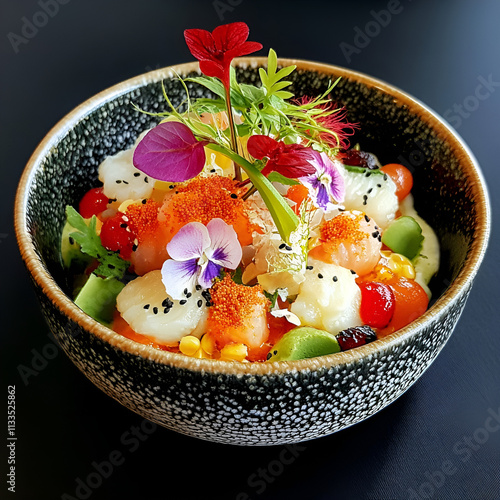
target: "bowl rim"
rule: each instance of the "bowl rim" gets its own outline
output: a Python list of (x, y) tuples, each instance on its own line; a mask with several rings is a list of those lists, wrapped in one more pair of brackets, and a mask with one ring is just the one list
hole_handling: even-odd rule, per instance
[[(356, 81), (390, 95), (399, 104), (406, 105), (411, 113), (426, 118), (427, 124), (441, 135), (461, 162), (462, 170), (470, 181), (477, 209), (477, 230), (470, 250), (462, 269), (449, 287), (422, 316), (405, 327), (383, 338), (355, 349), (330, 355), (293, 361), (280, 361), (269, 363), (247, 363), (193, 358), (181, 354), (164, 351), (130, 340), (97, 322), (81, 310), (58, 286), (35, 252), (27, 226), (26, 211), (30, 186), (39, 167), (43, 164), (43, 160), (74, 125), (83, 120), (91, 113), (102, 105), (136, 89), (165, 79), (200, 71), (197, 62), (185, 63), (162, 68), (133, 77), (110, 87), (89, 98), (66, 115), (47, 133), (29, 159), (21, 177), (16, 194), (14, 210), (15, 231), (22, 258), (32, 278), (54, 305), (71, 320), (79, 325), (86, 331), (114, 348), (159, 364), (205, 373), (234, 375), (238, 376), (279, 374), (349, 365), (378, 352), (387, 350), (410, 339), (441, 314), (471, 285), (485, 254), (491, 228), (491, 210), (488, 192), (482, 172), (476, 159), (464, 141), (446, 121), (422, 102), (402, 90), (379, 79), (339, 66), (299, 59), (289, 59), (279, 58), (278, 65), (296, 65), (299, 71), (310, 71)], [(243, 68), (265, 66), (268, 61), (266, 57), (244, 57), (235, 59), (235, 65)]]

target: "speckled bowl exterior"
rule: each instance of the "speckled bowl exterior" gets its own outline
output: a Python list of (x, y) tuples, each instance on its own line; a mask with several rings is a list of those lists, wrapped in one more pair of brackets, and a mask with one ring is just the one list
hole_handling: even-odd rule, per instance
[[(132, 103), (147, 111), (166, 110), (161, 88), (162, 79), (173, 103), (181, 103), (184, 90), (174, 76), (198, 73), (198, 65), (194, 63), (154, 71), (117, 85), (92, 98), (74, 110), (51, 130), (32, 156), (20, 181), (15, 210), (16, 230), (21, 253), (35, 287), (46, 320), (66, 354), (94, 384), (128, 408), (169, 429), (206, 440), (241, 445), (266, 445), (297, 442), (324, 436), (366, 419), (399, 397), (423, 374), (449, 338), (463, 309), (486, 248), (490, 227), (489, 201), (482, 174), (467, 146), (443, 120), (415, 99), (381, 81), (342, 68), (303, 61), (282, 60), (281, 64), (298, 64), (292, 84), (296, 95), (316, 95), (326, 89), (330, 81), (342, 77), (332, 97), (349, 108), (349, 121), (360, 122), (361, 128), (356, 138), (364, 150), (376, 153), (382, 163), (396, 162), (408, 165), (414, 173), (416, 210), (433, 226), (440, 240), (442, 264), (439, 274), (431, 284), (434, 296), (432, 307), (420, 318), (398, 332), (360, 348), (333, 355), (299, 361), (249, 364), (196, 359), (158, 350), (130, 341), (92, 320), (71, 301), (58, 247), (67, 204), (75, 204), (88, 189), (97, 184), (97, 167), (104, 158), (132, 145), (138, 135), (158, 121), (135, 110)], [(263, 58), (238, 59), (239, 81), (256, 83)], [(189, 84), (192, 97), (209, 95), (203, 88)]]

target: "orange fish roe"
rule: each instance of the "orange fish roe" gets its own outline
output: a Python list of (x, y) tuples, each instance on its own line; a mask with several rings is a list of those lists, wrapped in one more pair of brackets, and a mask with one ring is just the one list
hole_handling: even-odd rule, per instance
[(131, 231), (136, 235), (140, 244), (147, 236), (156, 232), (159, 224), (158, 217), (160, 206), (160, 204), (152, 200), (148, 200), (144, 203), (138, 204), (132, 204), (127, 207), (126, 214), (128, 218), (128, 223)]
[(200, 222), (205, 225), (214, 218), (219, 218), (225, 221), (228, 225), (232, 225), (238, 236), (239, 242), (243, 247), (252, 243), (252, 234), (253, 228), (248, 219), (245, 209), (245, 202), (240, 198), (241, 191), (237, 186), (237, 182), (227, 177), (219, 176), (212, 176), (203, 178), (196, 178), (185, 184), (178, 186), (175, 194), (165, 202), (161, 209), (159, 219), (167, 222), (172, 238), (181, 227), (191, 222)]
[(171, 210), (183, 224), (194, 221), (200, 222), (206, 225), (213, 218), (222, 218), (226, 223), (230, 224), (235, 222), (243, 206), (243, 202), (237, 195), (237, 191), (236, 182), (227, 177), (217, 176), (203, 178), (196, 178), (183, 186), (179, 186), (178, 192), (186, 194), (189, 196), (173, 196), (171, 203)]
[(360, 230), (360, 222), (363, 217), (363, 214), (353, 217), (347, 214), (341, 214), (323, 223), (320, 229), (321, 240), (332, 243), (336, 241), (340, 242), (344, 241), (348, 241), (352, 243), (357, 243), (362, 241), (367, 236), (365, 231)]
[(210, 291), (212, 306), (209, 310), (209, 320), (211, 324), (216, 325), (221, 329), (226, 329), (230, 327), (237, 327), (243, 325), (244, 321), (253, 315), (256, 307), (268, 307), (268, 300), (263, 293), (262, 288), (258, 285), (252, 287), (238, 284), (232, 281), (230, 277), (226, 275), (222, 280), (214, 285)]

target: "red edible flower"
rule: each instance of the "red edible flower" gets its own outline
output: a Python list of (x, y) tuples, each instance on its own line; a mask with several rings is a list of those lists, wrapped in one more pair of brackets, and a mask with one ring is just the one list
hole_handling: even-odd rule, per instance
[(188, 29), (184, 31), (185, 40), (192, 55), (199, 60), (200, 70), (207, 76), (217, 77), (222, 80), (225, 87), (229, 89), (230, 81), (230, 69), (231, 61), (236, 57), (247, 55), (261, 49), (263, 44), (247, 41), (249, 29), (246, 23), (242, 22), (237, 22), (219, 26), (214, 29), (212, 33), (202, 29)]
[(286, 144), (282, 141), (277, 141), (269, 136), (261, 135), (254, 135), (249, 138), (247, 145), (248, 152), (256, 159), (268, 158), (267, 162), (261, 173), (266, 176), (273, 171), (277, 172), (288, 178), (296, 178), (306, 176), (315, 172), (315, 168), (310, 162), (314, 157), (313, 150), (299, 144)]

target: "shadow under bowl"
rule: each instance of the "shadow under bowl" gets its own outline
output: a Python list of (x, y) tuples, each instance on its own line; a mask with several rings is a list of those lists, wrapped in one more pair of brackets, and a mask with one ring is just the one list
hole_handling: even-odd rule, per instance
[[(128, 408), (169, 429), (206, 440), (239, 445), (266, 445), (298, 442), (324, 436), (368, 418), (403, 394), (426, 370), (449, 338), (463, 309), (487, 246), (490, 229), (490, 211), (487, 191), (478, 164), (461, 138), (436, 114), (414, 98), (382, 81), (339, 67), (304, 61), (280, 60), (280, 65), (297, 64), (297, 71), (292, 74), (294, 95), (319, 95), (336, 77), (343, 77), (333, 92), (333, 100), (347, 107), (349, 120), (362, 126), (351, 142), (359, 141), (363, 150), (375, 153), (382, 163), (404, 163), (413, 173), (416, 211), (434, 228), (441, 244), (441, 268), (431, 283), (433, 303), (426, 313), (408, 326), (387, 337), (348, 352), (291, 362), (243, 363), (197, 359), (155, 349), (124, 338), (90, 318), (73, 303), (59, 249), (66, 204), (75, 205), (85, 192), (98, 183), (98, 166), (106, 157), (131, 146), (142, 131), (155, 125), (158, 119), (136, 111), (132, 104), (151, 112), (166, 110), (161, 81), (175, 106), (184, 100), (184, 90), (175, 75), (197, 74), (199, 65), (192, 63), (158, 70), (130, 79), (96, 95), (71, 112), (47, 134), (29, 161), (20, 182), (15, 203), (15, 222), (19, 248), (37, 293), (45, 319), (66, 354), (96, 386)], [(264, 58), (240, 58), (236, 63), (239, 82), (257, 83), (259, 66), (266, 64)], [(199, 85), (188, 83), (191, 97), (211, 97), (210, 93)]]

